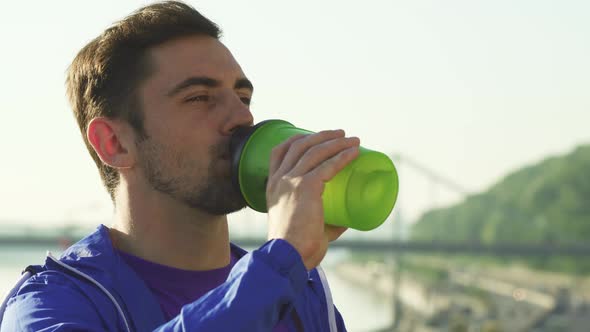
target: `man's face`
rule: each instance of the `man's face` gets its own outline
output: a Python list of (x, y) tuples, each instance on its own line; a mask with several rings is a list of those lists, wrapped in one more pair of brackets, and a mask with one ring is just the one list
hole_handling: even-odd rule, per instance
[(138, 165), (151, 187), (187, 205), (214, 215), (221, 215), (233, 212), (245, 207), (245, 202), (231, 184), (229, 142), (232, 130), (238, 126), (252, 125), (253, 118), (248, 107), (252, 96), (252, 86), (227, 48), (213, 37), (193, 36), (169, 41), (152, 49), (150, 54), (154, 72), (140, 87), (141, 108), (144, 114), (144, 127), (147, 138), (138, 138)]

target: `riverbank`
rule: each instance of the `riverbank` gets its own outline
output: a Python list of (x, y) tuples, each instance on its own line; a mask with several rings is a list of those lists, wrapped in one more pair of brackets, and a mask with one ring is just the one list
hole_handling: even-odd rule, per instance
[[(544, 331), (554, 330), (585, 331), (590, 322), (590, 278), (530, 270), (520, 266), (456, 266), (448, 260), (426, 258), (422, 259), (404, 260), (401, 265), (396, 261), (360, 260), (344, 262), (334, 267), (334, 271), (341, 277), (386, 299), (391, 309), (392, 325), (396, 325), (396, 331)], [(422, 265), (422, 270), (413, 268), (418, 265)], [(391, 326), (383, 331), (392, 330)]]

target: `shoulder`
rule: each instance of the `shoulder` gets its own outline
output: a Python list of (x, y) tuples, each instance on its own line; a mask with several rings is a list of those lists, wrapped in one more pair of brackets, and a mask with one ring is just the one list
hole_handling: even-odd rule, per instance
[(96, 330), (103, 330), (107, 327), (106, 323), (107, 319), (116, 319), (116, 313), (109, 314), (113, 306), (108, 306), (103, 294), (63, 272), (54, 270), (46, 270), (34, 275), (24, 282), (17, 291), (7, 302), (7, 307), (2, 322), (1, 331), (40, 330), (59, 326), (74, 330), (78, 329), (91, 331)]

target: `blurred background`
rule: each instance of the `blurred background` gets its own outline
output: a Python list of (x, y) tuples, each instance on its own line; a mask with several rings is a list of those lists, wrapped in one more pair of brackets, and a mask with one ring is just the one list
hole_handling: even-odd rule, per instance
[[(272, 118), (286, 119), (299, 127), (314, 130), (342, 128), (360, 138), (363, 146), (390, 154), (400, 173), (400, 195), (392, 215), (380, 228), (369, 232), (349, 231), (331, 249), (324, 263), (336, 303), (351, 331), (586, 331), (590, 323), (590, 189), (590, 37), (590, 1), (499, 0), (493, 1), (448, 0), (384, 1), (201, 1), (188, 2), (222, 27), (225, 42), (256, 87), (252, 107), (256, 122)], [(79, 49), (113, 23), (149, 1), (0, 1), (0, 74), (0, 293), (7, 292), (26, 265), (42, 263), (47, 250), (57, 253), (98, 226), (111, 224), (112, 206), (93, 163), (86, 151), (65, 97), (65, 71)], [(246, 210), (230, 216), (234, 242), (253, 249), (265, 240), (265, 215)]]

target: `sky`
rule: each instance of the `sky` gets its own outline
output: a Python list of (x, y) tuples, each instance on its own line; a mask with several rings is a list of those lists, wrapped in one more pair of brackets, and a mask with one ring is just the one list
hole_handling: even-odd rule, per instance
[[(286, 119), (297, 126), (315, 131), (340, 128), (360, 138), (364, 147), (399, 156), (400, 194), (396, 208), (404, 220), (413, 221), (429, 208), (451, 205), (465, 197), (433, 182), (403, 160), (412, 160), (466, 188), (471, 194), (487, 189), (512, 171), (550, 157), (567, 153), (579, 145), (590, 143), (590, 37), (590, 1), (495, 0), (491, 1), (456, 0), (368, 1), (234, 1), (186, 1), (221, 26), (224, 32), (223, 40), (256, 87), (252, 107), (256, 122), (273, 118)], [(108, 220), (112, 213), (111, 203), (85, 147), (65, 96), (64, 82), (66, 69), (79, 50), (111, 24), (149, 1), (0, 1), (0, 118), (0, 225), (28, 224), (46, 227), (71, 223), (87, 225)], [(245, 212), (234, 219), (248, 219), (251, 214)]]

